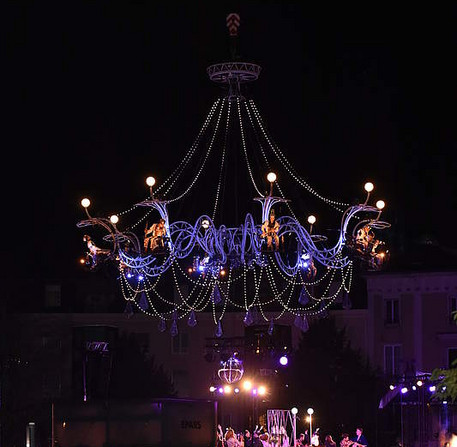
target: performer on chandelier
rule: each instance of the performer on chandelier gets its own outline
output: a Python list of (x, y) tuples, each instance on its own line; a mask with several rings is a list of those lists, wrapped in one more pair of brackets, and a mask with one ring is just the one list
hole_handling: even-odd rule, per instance
[(273, 250), (273, 242), (274, 240), (275, 250), (279, 250), (279, 238), (278, 234), (280, 226), (275, 217), (275, 213), (273, 208), (270, 213), (269, 219), (264, 222), (261, 228), (262, 232), (261, 237), (266, 238), (267, 244), (267, 250)]
[(161, 218), (158, 223), (153, 224), (149, 229), (146, 224), (145, 230), (144, 245), (145, 252), (149, 250), (153, 251), (158, 248), (164, 248), (164, 238), (166, 234), (165, 220)]

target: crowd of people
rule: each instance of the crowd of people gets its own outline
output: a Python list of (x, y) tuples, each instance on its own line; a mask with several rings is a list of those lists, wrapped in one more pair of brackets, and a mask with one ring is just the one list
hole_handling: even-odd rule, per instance
[(310, 436), (307, 429), (304, 433), (300, 433), (293, 446), (293, 439), (290, 439), (285, 430), (278, 430), (278, 433), (274, 433), (270, 434), (261, 428), (252, 431), (246, 430), (243, 432), (237, 433), (233, 428), (229, 428), (224, 432), (219, 424), (216, 447), (350, 447), (368, 447), (368, 442), (364, 435), (361, 427), (357, 427), (355, 436), (351, 437), (346, 433), (341, 434), (341, 438), (338, 444), (334, 439), (331, 434), (327, 434), (323, 440), (320, 438), (319, 428)]
[(233, 428), (229, 428), (224, 432), (219, 424), (216, 447), (350, 447), (368, 447), (368, 442), (361, 427), (357, 427), (354, 437), (350, 437), (348, 433), (342, 433), (338, 444), (329, 433), (322, 441), (320, 435), (318, 427), (310, 437), (307, 429), (304, 433), (299, 434), (295, 442), (295, 446), (284, 429), (278, 431), (278, 433), (269, 433), (262, 428), (253, 430), (252, 433), (248, 430), (238, 433)]

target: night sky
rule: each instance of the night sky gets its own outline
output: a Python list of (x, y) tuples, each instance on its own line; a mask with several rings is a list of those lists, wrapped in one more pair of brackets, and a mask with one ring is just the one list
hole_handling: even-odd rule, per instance
[(347, 201), (359, 196), (365, 180), (371, 179), (377, 187), (377, 194), (389, 204), (385, 216), (394, 225), (391, 236), (393, 252), (425, 237), (443, 246), (457, 248), (454, 226), (457, 217), (456, 154), (456, 8), (435, 6), (371, 4), (311, 7), (305, 2), (289, 3), (262, 2), (223, 3), (215, 2), (39, 2), (7, 6), (3, 15), (2, 72), (7, 75), (3, 85), (6, 143), (3, 149), (4, 242), (3, 247), (3, 276), (56, 278), (72, 276), (84, 247), (76, 223), (85, 216), (78, 202), (86, 195), (92, 198), (94, 215), (124, 209), (146, 197), (145, 176), (166, 177), (190, 147), (214, 99), (221, 91), (207, 79), (206, 66), (229, 59), (229, 42), (225, 19), (228, 12), (239, 12), (241, 19), (238, 50), (245, 59), (263, 66), (259, 80), (250, 88), (250, 96), (256, 101), (272, 136), (305, 179), (326, 196)]

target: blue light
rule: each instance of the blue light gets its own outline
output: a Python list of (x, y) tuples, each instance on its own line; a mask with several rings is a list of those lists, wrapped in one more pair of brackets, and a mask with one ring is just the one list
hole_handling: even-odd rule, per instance
[(132, 274), (131, 273), (127, 273), (127, 277), (130, 278), (132, 278)]
[(203, 272), (205, 269), (206, 268), (202, 265), (199, 265), (198, 270), (201, 272)]
[(141, 281), (145, 278), (141, 275), (139, 275), (138, 278), (139, 281)]
[(285, 356), (282, 356), (279, 360), (279, 361), (282, 366), (286, 366), (288, 364), (288, 360), (287, 356), (283, 355)]

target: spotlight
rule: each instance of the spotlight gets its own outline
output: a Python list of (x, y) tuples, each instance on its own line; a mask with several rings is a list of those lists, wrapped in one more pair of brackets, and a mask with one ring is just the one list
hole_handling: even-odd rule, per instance
[(279, 363), (283, 366), (286, 366), (288, 364), (288, 360), (287, 356), (283, 355), (285, 356), (283, 356), (279, 359)]
[(239, 388), (235, 388), (234, 391), (235, 394), (238, 394), (240, 392)]
[(232, 390), (232, 389), (229, 385), (225, 385), (227, 386), (224, 386), (224, 393), (226, 394), (230, 394)]
[(266, 390), (265, 386), (259, 386), (258, 390), (258, 394), (260, 395), (264, 395), (266, 394)]
[(248, 380), (247, 380), (243, 382), (243, 388), (248, 391), (252, 388), (252, 383)]
[(224, 393), (224, 389), (221, 387), (219, 387), (218, 390), (219, 393), (222, 394)]
[(258, 393), (258, 390), (255, 388), (252, 389), (252, 394), (255, 395), (259, 394)]

